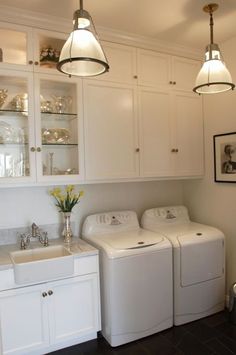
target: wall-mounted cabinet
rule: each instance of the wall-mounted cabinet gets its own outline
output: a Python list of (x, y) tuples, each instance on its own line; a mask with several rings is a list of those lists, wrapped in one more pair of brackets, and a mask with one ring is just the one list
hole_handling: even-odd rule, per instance
[(138, 140), (137, 139), (136, 90), (133, 86), (87, 80), (84, 84), (84, 110), (85, 132), (85, 153), (86, 179), (90, 180), (105, 179), (134, 178), (139, 176)]
[[(203, 174), (203, 140), (202, 105), (201, 98), (191, 92), (200, 66), (199, 61), (119, 44), (104, 42), (103, 46), (110, 65), (110, 71), (103, 75), (87, 79), (69, 78), (56, 70), (56, 62), (67, 35), (54, 32), (2, 23), (0, 27), (1, 48), (0, 55), (0, 68), (2, 96), (7, 89), (7, 98), (0, 108), (0, 181), (9, 183), (22, 182), (56, 183), (107, 180), (199, 176)], [(84, 164), (87, 170), (84, 175)]]
[(4, 23), (0, 23), (0, 36), (1, 40), (0, 63), (0, 68), (22, 70), (55, 74), (59, 73), (56, 69), (56, 64), (58, 60), (61, 50), (66, 39), (66, 35), (61, 33), (37, 29), (38, 30), (28, 27), (20, 26)]
[(172, 177), (185, 176), (201, 176), (203, 173), (203, 131), (202, 108), (202, 103), (200, 98), (193, 94), (185, 92), (173, 92), (147, 87), (143, 87), (139, 89), (139, 125), (140, 129), (139, 133), (140, 149), (140, 175), (146, 177), (153, 177), (158, 176), (163, 177), (168, 176)]
[(144, 86), (155, 87), (161, 89), (181, 90), (188, 91), (192, 92), (196, 78), (201, 66), (199, 61), (194, 60), (181, 57), (172, 56), (167, 54), (159, 53), (154, 51), (139, 49), (137, 51), (138, 74), (137, 72), (138, 80), (138, 84)]
[(99, 76), (91, 78), (94, 80), (104, 81), (108, 81), (125, 84), (136, 84), (137, 80), (137, 76), (136, 53), (136, 48), (129, 46), (112, 43), (107, 42), (103, 42), (102, 44), (110, 67), (109, 72)]
[[(110, 76), (110, 84), (105, 81), (101, 75), (99, 81), (84, 80), (85, 162), (86, 180), (105, 180), (137, 177), (141, 178), (201, 176), (203, 172), (203, 126), (202, 99), (191, 91), (196, 73), (199, 67), (199, 62), (191, 59), (181, 58), (151, 51), (137, 49), (137, 65), (136, 79), (132, 85), (127, 85), (123, 79), (123, 83), (114, 82), (115, 76)], [(129, 78), (132, 77), (134, 67), (129, 66)], [(128, 54), (124, 50), (122, 45), (122, 53)], [(122, 61), (125, 62), (125, 55)]]
[(9, 183), (41, 181), (54, 182), (79, 180), (83, 174), (83, 126), (81, 96), (81, 81), (65, 78), (60, 76), (43, 74), (34, 74), (29, 72), (19, 71), (0, 70), (0, 76), (2, 87), (0, 94), (1, 105), (0, 110), (0, 181)]

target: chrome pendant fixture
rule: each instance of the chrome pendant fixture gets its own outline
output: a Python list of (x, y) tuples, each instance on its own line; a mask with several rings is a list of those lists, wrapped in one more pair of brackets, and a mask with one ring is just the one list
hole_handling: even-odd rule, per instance
[(205, 57), (205, 61), (197, 77), (195, 85), (193, 91), (199, 94), (213, 94), (222, 92), (227, 91), (231, 89), (233, 90), (235, 86), (232, 82), (231, 75), (226, 67), (224, 62), (218, 45), (214, 43), (213, 38), (213, 28), (214, 24), (213, 19), (213, 12), (218, 9), (218, 4), (209, 4), (203, 7), (203, 12), (209, 13), (210, 17), (210, 44), (206, 48)]
[(88, 77), (102, 74), (108, 71), (109, 67), (107, 59), (98, 38), (93, 21), (89, 13), (83, 9), (83, 0), (80, 0), (80, 10), (75, 11), (73, 19), (74, 28), (64, 45), (61, 51), (59, 61), (56, 68), (61, 72), (73, 76)]

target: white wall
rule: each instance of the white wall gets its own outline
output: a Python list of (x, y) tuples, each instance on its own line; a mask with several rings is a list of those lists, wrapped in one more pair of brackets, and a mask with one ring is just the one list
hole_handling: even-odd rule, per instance
[[(236, 91), (228, 92), (204, 97), (204, 101), (205, 115), (204, 119), (205, 123), (205, 178), (202, 180), (184, 182), (184, 202), (189, 208), (191, 216), (196, 221), (212, 225), (221, 229), (226, 234), (227, 262), (226, 268), (227, 282), (227, 292), (232, 282), (236, 282), (236, 184), (224, 183), (214, 183), (213, 136), (212, 135), (236, 131)], [(227, 66), (231, 73), (234, 82), (236, 82), (236, 37), (220, 46)]]
[[(183, 194), (181, 181), (154, 181), (150, 182), (116, 183), (105, 184), (81, 185), (75, 187), (79, 190), (84, 190), (85, 194), (80, 203), (73, 209), (72, 221), (76, 221), (75, 230), (76, 234), (85, 217), (90, 214), (105, 211), (130, 209), (136, 211), (140, 218), (142, 213), (145, 209), (163, 205), (174, 204), (181, 204)], [(0, 189), (0, 229), (10, 228), (25, 227), (30, 225), (34, 222), (40, 225), (47, 224), (61, 223), (61, 216), (54, 204), (53, 198), (49, 194), (50, 187), (21, 187), (15, 188)]]

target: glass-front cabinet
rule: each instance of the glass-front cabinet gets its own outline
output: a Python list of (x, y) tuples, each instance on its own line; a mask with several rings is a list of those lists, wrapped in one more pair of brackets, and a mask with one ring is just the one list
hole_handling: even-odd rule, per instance
[(27, 178), (27, 180), (35, 180), (35, 171), (32, 167), (35, 165), (34, 158), (30, 153), (29, 147), (34, 143), (34, 123), (33, 100), (33, 78), (31, 73), (12, 71), (0, 71), (0, 177), (0, 181), (11, 180), (17, 178), (23, 181)]
[(67, 35), (62, 33), (30, 28), (30, 27), (14, 25), (6, 23), (0, 22), (0, 68), (8, 68), (20, 70), (49, 73), (60, 74), (56, 67), (60, 54), (60, 52), (65, 42)]
[(35, 78), (36, 95), (38, 99), (36, 104), (38, 117), (36, 121), (37, 129), (36, 142), (37, 140), (36, 149), (40, 153), (37, 160), (38, 176), (39, 180), (55, 181), (56, 176), (58, 180), (68, 178), (75, 178), (82, 173), (79, 163), (81, 159), (82, 142), (81, 129), (81, 115), (78, 114), (81, 109), (81, 85), (80, 80), (57, 76), (42, 75), (38, 74)]
[(34, 74), (29, 72), (9, 70), (0, 70), (0, 182), (6, 182), (10, 184), (29, 182), (50, 182), (54, 183), (65, 182), (79, 182), (83, 174), (83, 164), (81, 164), (83, 153), (82, 119), (80, 114), (82, 110), (81, 97), (81, 80), (64, 77), (60, 75)]

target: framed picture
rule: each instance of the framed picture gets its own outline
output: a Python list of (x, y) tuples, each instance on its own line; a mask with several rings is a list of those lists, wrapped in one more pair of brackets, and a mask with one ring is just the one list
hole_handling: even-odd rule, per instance
[(224, 134), (214, 135), (213, 139), (214, 141), (214, 170), (215, 182), (221, 182), (236, 183), (236, 132), (231, 132), (233, 133), (228, 133)]

